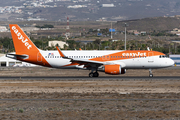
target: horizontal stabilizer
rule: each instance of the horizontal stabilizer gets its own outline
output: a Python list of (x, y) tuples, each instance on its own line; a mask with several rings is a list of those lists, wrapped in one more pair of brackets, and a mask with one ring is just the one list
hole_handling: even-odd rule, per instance
[(22, 59), (26, 59), (30, 57), (27, 55), (21, 55), (9, 53), (10, 54), (6, 54), (6, 57), (10, 58), (15, 59), (18, 57)]

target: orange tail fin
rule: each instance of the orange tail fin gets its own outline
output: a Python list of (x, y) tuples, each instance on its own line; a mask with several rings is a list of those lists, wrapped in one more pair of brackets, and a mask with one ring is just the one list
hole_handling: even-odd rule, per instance
[(9, 25), (11, 32), (11, 33), (13, 40), (14, 45), (16, 53), (16, 54), (20, 54), (25, 52), (28, 53), (32, 51), (37, 51), (38, 49), (34, 44), (22, 30), (17, 24), (11, 24)]
[(8, 54), (11, 55), (15, 56), (17, 60), (19, 60), (35, 64), (44, 66), (51, 67), (51, 66), (42, 55), (40, 51), (28, 37), (17, 24), (11, 24), (9, 25), (11, 32), (11, 33), (13, 40), (14, 45), (16, 53), (17, 54)]

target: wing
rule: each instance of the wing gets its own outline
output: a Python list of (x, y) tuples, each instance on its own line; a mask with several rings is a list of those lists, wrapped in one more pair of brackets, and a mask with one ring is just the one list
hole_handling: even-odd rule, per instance
[(73, 63), (72, 64), (78, 63), (80, 65), (78, 66), (83, 65), (85, 65), (83, 66), (88, 68), (89, 67), (96, 67), (96, 68), (102, 65), (104, 65), (104, 62), (92, 61), (93, 60), (81, 59), (72, 58), (74, 59), (66, 57), (58, 47), (56, 46), (57, 49), (62, 58), (67, 59), (72, 59), (69, 61)]

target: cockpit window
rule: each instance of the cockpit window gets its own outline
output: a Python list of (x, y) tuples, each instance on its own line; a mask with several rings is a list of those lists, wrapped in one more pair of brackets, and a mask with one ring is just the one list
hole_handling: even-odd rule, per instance
[(168, 57), (164, 55), (160, 55), (159, 58), (166, 58)]

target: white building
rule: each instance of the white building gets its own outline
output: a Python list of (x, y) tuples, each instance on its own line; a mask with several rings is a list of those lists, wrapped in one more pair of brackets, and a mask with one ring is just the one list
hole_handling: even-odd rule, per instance
[(73, 6), (69, 6), (66, 8), (76, 8), (74, 9), (79, 8), (83, 8), (88, 6), (84, 5), (75, 5)]
[(115, 7), (115, 5), (113, 4), (102, 4), (102, 7)]
[(56, 46), (58, 43), (58, 45), (60, 48), (64, 48), (64, 45), (69, 46), (66, 42), (60, 41), (49, 41), (48, 46), (51, 47)]
[(24, 67), (22, 66), (27, 67), (34, 67), (38, 65), (31, 64), (26, 62), (22, 62), (18, 60), (12, 59), (5, 56), (7, 55), (3, 54), (0, 54), (0, 67), (14, 67), (15, 66)]
[(40, 28), (32, 27), (21, 27), (23, 31), (29, 32), (33, 31), (37, 31), (41, 29)]
[(8, 31), (6, 27), (4, 26), (0, 26), (0, 32), (7, 32)]

